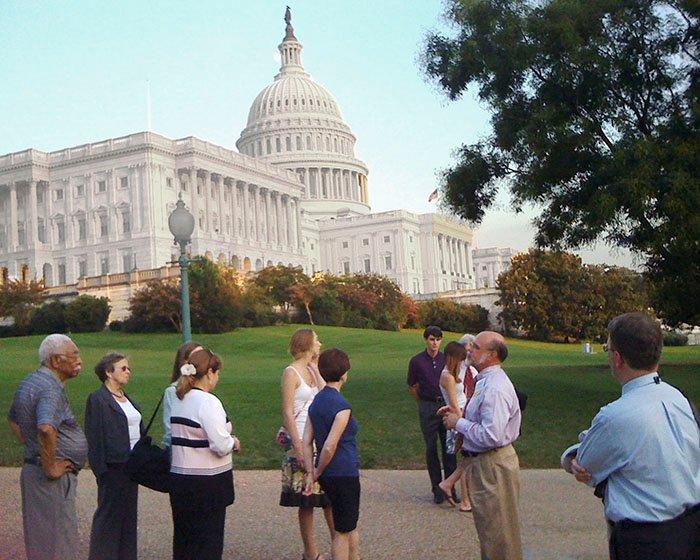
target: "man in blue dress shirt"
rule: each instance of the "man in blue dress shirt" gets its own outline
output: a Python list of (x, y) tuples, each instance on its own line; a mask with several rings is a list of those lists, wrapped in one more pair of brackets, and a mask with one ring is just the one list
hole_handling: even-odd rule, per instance
[(700, 435), (698, 425), (689, 401), (675, 388), (660, 380), (658, 370), (663, 338), (658, 323), (643, 313), (628, 313), (612, 320), (608, 328), (608, 360), (614, 376), (622, 386), (622, 397), (599, 410), (583, 440), (572, 465), (572, 470), (577, 480), (593, 487), (607, 480), (604, 496), (605, 515), (610, 529), (610, 559), (615, 560), (697, 560), (700, 556)]

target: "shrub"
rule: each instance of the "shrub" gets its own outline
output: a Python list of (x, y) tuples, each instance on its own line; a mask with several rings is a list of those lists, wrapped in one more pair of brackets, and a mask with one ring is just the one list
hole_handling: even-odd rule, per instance
[(110, 331), (116, 332), (120, 332), (125, 330), (125, 322), (120, 320), (115, 320), (110, 322), (108, 326)]
[(682, 333), (677, 332), (673, 331), (663, 331), (663, 342), (664, 346), (683, 346), (687, 345), (688, 341), (688, 336)]
[(63, 333), (67, 332), (67, 325), (65, 315), (66, 305), (58, 300), (54, 300), (43, 305), (33, 312), (30, 322), (30, 331), (34, 334), (42, 334)]
[(65, 317), (68, 328), (70, 332), (97, 332), (104, 329), (111, 309), (107, 297), (102, 297), (98, 298), (87, 295), (80, 295), (65, 307)]
[[(135, 333), (148, 332), (179, 332), (181, 329), (180, 288), (174, 281), (167, 282), (153, 281), (137, 292), (131, 298), (129, 307), (130, 315), (124, 322), (124, 331)], [(190, 300), (194, 299), (191, 293)]]
[(420, 326), (436, 325), (447, 331), (462, 333), (468, 332), (475, 333), (489, 329), (488, 310), (478, 305), (466, 305), (443, 299), (435, 299), (418, 302), (418, 321)]

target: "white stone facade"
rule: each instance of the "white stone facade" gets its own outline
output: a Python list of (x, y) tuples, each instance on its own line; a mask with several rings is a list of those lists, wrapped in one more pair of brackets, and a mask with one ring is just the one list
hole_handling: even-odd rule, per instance
[(367, 167), (354, 154), (355, 137), (343, 119), (336, 100), (304, 71), (300, 54), (302, 49), (289, 22), (280, 49), (282, 64), (279, 74), (254, 100), (246, 126), (237, 142), (238, 152), (192, 137), (172, 139), (148, 131), (48, 153), (33, 149), (0, 156), (0, 268), (4, 277), (43, 278), (47, 286), (74, 284), (81, 278), (159, 268), (174, 260), (177, 252), (166, 222), (180, 193), (196, 220), (191, 252), (248, 271), (275, 264), (302, 266), (307, 274), (325, 270), (335, 273), (373, 272), (393, 278), (405, 292), (416, 294), (475, 288), (471, 258), (472, 231), (461, 223), (437, 214), (420, 215), (402, 210), (370, 214)]
[(491, 247), (493, 248), (474, 249), (472, 253), (473, 263), (473, 270), (477, 288), (495, 288), (498, 277), (501, 273), (509, 270), (511, 263), (511, 259), (515, 256), (516, 252), (511, 248), (503, 248)]

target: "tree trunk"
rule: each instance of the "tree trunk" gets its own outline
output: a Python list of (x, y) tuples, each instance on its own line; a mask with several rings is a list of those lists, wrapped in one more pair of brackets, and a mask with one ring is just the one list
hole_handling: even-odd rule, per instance
[(310, 309), (309, 304), (305, 302), (304, 304), (307, 315), (309, 319), (311, 325), (314, 325), (313, 318), (312, 320), (312, 315)]

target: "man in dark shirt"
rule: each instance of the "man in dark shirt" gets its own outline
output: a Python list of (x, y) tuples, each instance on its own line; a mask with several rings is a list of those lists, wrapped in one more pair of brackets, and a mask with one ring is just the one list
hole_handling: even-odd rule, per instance
[(446, 453), (446, 430), (437, 411), (444, 403), (439, 386), (440, 376), (445, 365), (445, 357), (439, 350), (442, 340), (443, 334), (440, 328), (436, 326), (428, 326), (425, 330), (423, 336), (426, 342), (426, 350), (414, 356), (409, 362), (407, 379), (408, 389), (418, 403), (419, 420), (426, 447), (426, 462), (435, 503), (440, 504), (446, 499), (445, 493), (439, 488), (439, 484), (442, 480), (441, 465), (438, 453), (438, 436), (441, 445), (442, 453), (442, 467), (445, 479), (456, 469), (456, 455)]

